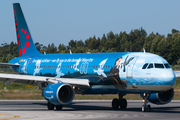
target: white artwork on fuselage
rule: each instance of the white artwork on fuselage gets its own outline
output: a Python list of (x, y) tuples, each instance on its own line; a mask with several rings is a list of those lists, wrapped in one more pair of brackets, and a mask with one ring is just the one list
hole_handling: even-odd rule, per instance
[(98, 75), (102, 75), (102, 76), (107, 78), (106, 73), (105, 75), (104, 70), (102, 66), (104, 66), (108, 58), (102, 61), (101, 62), (99, 65), (98, 70), (95, 70), (94, 68), (94, 72), (97, 72)]
[(74, 70), (75, 70), (79, 71), (78, 66), (81, 60), (80, 57), (76, 62), (76, 64), (74, 64)]
[(34, 71), (33, 76), (34, 76), (38, 73), (39, 73), (42, 68), (40, 68), (41, 60), (38, 59), (36, 63), (36, 69), (34, 69)]
[(22, 72), (27, 74), (26, 65), (27, 67), (27, 61), (28, 61), (27, 59), (24, 63), (23, 68), (22, 66), (21, 70), (24, 71)]
[(65, 75), (66, 74), (62, 73), (61, 68), (61, 64), (63, 63), (59, 63), (57, 67), (56, 72), (57, 76), (54, 77), (59, 78), (60, 78), (60, 77)]
[(32, 58), (27, 58), (29, 59), (20, 60), (20, 62), (24, 62), (24, 63), (21, 69), (23, 73), (27, 74), (27, 70), (28, 64), (31, 59)]

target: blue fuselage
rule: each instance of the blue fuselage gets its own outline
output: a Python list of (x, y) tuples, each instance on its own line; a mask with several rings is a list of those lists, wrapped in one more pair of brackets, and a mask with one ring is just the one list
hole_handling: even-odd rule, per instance
[(171, 88), (175, 84), (176, 78), (173, 71), (170, 67), (166, 60), (159, 56), (149, 53), (144, 53), (138, 52), (140, 53), (89, 53), (67, 54), (53, 54), (34, 56), (20, 57), (12, 59), (9, 63), (18, 64), (21, 66), (19, 67), (13, 67), (11, 68), (21, 74), (24, 74), (36, 76), (44, 76), (60, 78), (78, 78), (80, 79), (85, 78), (89, 80), (91, 86), (86, 90), (85, 90), (84, 94), (107, 94), (118, 93), (120, 89), (120, 91), (126, 93), (141, 93), (146, 91), (153, 92), (158, 92), (165, 91)]

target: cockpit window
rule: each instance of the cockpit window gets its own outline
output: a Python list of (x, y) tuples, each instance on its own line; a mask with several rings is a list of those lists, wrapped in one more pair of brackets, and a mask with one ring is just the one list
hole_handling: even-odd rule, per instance
[(167, 63), (166, 63), (163, 65), (167, 68), (171, 68), (169, 64)]
[(145, 65), (144, 63), (144, 67), (143, 65), (142, 69), (146, 69), (146, 68), (148, 64), (147, 62)]
[(153, 63), (150, 63), (147, 69), (149, 69), (153, 68)]
[(164, 65), (159, 63), (155, 63), (154, 62), (155, 68), (164, 68)]

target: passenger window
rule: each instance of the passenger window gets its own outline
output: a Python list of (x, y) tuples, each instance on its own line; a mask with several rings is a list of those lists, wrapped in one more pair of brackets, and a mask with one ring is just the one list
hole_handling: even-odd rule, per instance
[(163, 65), (167, 68), (171, 68), (169, 64), (167, 63), (166, 63)]
[(149, 69), (153, 68), (153, 63), (150, 63), (147, 69)]
[(144, 63), (144, 67), (143, 65), (142, 69), (146, 69), (146, 68), (148, 64), (147, 62), (145, 65)]
[(157, 68), (164, 68), (163, 64), (158, 63), (154, 63), (156, 69)]

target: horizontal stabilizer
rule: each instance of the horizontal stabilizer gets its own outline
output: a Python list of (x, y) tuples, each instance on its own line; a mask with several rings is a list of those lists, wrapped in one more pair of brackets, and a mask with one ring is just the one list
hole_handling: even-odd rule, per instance
[(19, 67), (20, 65), (19, 64), (15, 64), (5, 63), (0, 63), (0, 66), (10, 66)]

